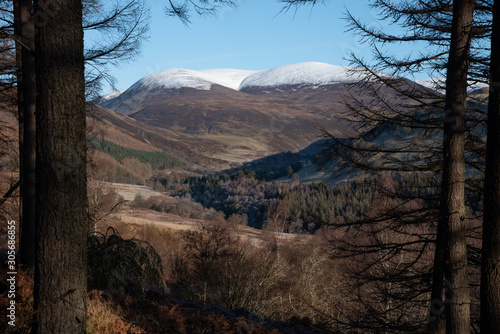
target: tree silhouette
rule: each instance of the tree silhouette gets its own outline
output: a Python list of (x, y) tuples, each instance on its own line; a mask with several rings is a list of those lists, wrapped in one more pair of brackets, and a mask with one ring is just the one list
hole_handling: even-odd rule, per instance
[[(360, 21), (348, 11), (346, 16), (351, 30), (372, 48), (373, 55), (371, 63), (353, 54), (350, 58), (355, 67), (352, 74), (361, 80), (349, 86), (350, 91), (345, 97), (348, 110), (341, 119), (352, 128), (342, 137), (324, 131), (334, 158), (339, 159), (341, 168), (353, 168), (381, 176), (377, 189), (378, 196), (387, 200), (364, 218), (348, 222), (337, 222), (334, 226), (346, 228), (365, 235), (365, 239), (358, 237), (359, 243), (335, 237), (331, 244), (345, 255), (362, 258), (364, 253), (380, 255), (366, 258), (359, 268), (354, 268), (353, 279), (361, 279), (371, 266), (383, 260), (394, 266), (404, 253), (406, 271), (395, 271), (389, 276), (372, 272), (370, 277), (364, 276), (365, 282), (400, 284), (407, 289), (392, 292), (393, 305), (413, 304), (408, 310), (419, 310), (425, 302), (425, 295), (431, 303), (431, 312), (428, 319), (418, 319), (417, 312), (411, 311), (415, 317), (397, 317), (398, 321), (386, 318), (387, 311), (376, 312), (365, 299), (368, 315), (374, 320), (371, 328), (378, 326), (393, 330), (423, 329), (428, 324), (439, 323), (443, 308), (444, 273), (447, 242), (445, 238), (452, 231), (443, 224), (449, 215), (444, 208), (440, 214), (439, 202), (448, 203), (447, 191), (439, 192), (439, 176), (444, 175), (443, 189), (450, 184), (446, 176), (453, 168), (442, 172), (443, 158), (450, 150), (440, 145), (444, 122), (451, 126), (451, 120), (457, 120), (456, 114), (445, 113), (451, 106), (465, 108), (465, 100), (460, 100), (450, 92), (459, 85), (464, 95), (468, 77), (474, 81), (486, 81), (487, 53), (491, 19), (491, 1), (475, 1), (474, 6), (474, 21), (461, 33), (474, 42), (470, 48), (464, 44), (464, 49), (457, 48), (467, 56), (452, 64), (447, 57), (456, 50), (450, 49), (450, 42), (457, 33), (453, 23), (459, 16), (453, 10), (459, 8), (462, 2), (442, 1), (398, 1), (376, 0), (371, 5), (385, 22), (402, 28), (394, 33)], [(465, 162), (469, 172), (465, 194), (457, 199), (463, 203), (465, 195), (472, 213), (480, 209), (477, 200), (480, 196), (480, 177), (484, 160), (484, 144), (482, 140), (484, 111), (471, 99), (464, 113), (460, 130), (454, 129), (453, 136), (462, 136), (467, 153)], [(436, 80), (434, 89), (423, 87), (399, 76), (427, 71), (431, 76), (467, 68), (459, 78), (455, 71), (448, 94), (442, 94), (442, 81)], [(406, 57), (395, 56), (385, 50), (385, 46), (402, 44), (419, 47), (418, 51)], [(289, 6), (318, 3), (315, 1), (292, 1), (286, 1)], [(434, 252), (435, 265), (430, 267), (425, 260)], [(384, 235), (393, 235), (388, 243), (384, 243)], [(367, 325), (366, 319), (361, 318), (357, 325)], [(452, 234), (460, 239), (463, 249), (465, 238)], [(453, 281), (448, 280), (451, 290), (455, 287)], [(466, 298), (461, 308), (469, 307)], [(457, 226), (464, 231), (463, 220)], [(461, 219), (468, 219), (472, 217), (463, 215)], [(412, 184), (411, 179), (418, 181)]]
[[(38, 29), (34, 24), (33, 0), (18, 0), (3, 4), (2, 11), (4, 25), (0, 29), (4, 34), (4, 38), (15, 40), (17, 64), (8, 64), (17, 69), (17, 98), (19, 126), (21, 197), (21, 218), (20, 261), (29, 268), (34, 267), (35, 191), (35, 147), (36, 143), (35, 124), (36, 83), (35, 72), (35, 49), (34, 38)], [(118, 0), (110, 6), (105, 6), (101, 0), (85, 0), (83, 4), (83, 19), (82, 26), (87, 33), (91, 33), (100, 37), (94, 44), (85, 48), (86, 74), (86, 95), (88, 99), (98, 95), (103, 79), (114, 85), (114, 81), (107, 71), (109, 66), (132, 59), (140, 50), (141, 42), (147, 32), (148, 9), (143, 0)], [(52, 5), (46, 8), (48, 12), (55, 11)], [(42, 20), (39, 14), (37, 20)]]
[(491, 45), (490, 82), (488, 113), (486, 161), (484, 197), (484, 206), (482, 248), (481, 285), (481, 333), (493, 333), (500, 328), (500, 281), (498, 275), (500, 271), (500, 167), (500, 148), (498, 144), (500, 139), (500, 91), (499, 87), (500, 77), (500, 1), (495, 1), (493, 9), (493, 19)]
[(184, 0), (178, 1), (172, 0), (168, 0), (165, 7), (165, 11), (166, 15), (176, 17), (180, 19), (185, 25), (191, 23), (190, 18), (191, 13), (194, 12), (199, 15), (215, 15), (220, 11), (222, 7), (235, 7), (242, 1), (238, 0)]

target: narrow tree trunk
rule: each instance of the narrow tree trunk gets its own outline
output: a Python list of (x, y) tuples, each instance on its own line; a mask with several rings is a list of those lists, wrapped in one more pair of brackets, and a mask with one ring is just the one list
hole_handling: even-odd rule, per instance
[(36, 204), (37, 216), (36, 237), (37, 241), (35, 279), (35, 309), (38, 313), (34, 328), (34, 333), (86, 333), (86, 300), (87, 278), (86, 247), (88, 225), (87, 219), (86, 171), (85, 108), (82, 14), (82, 2), (73, 0), (40, 0), (35, 2), (36, 45), (37, 103), (36, 124), (37, 128), (36, 175), (37, 185)]
[[(22, 44), (18, 38), (15, 42), (16, 56), (16, 80), (17, 96), (18, 118), (18, 132), (19, 154), (20, 179), (19, 184), (19, 192), (20, 198), (23, 197), (22, 187), (23, 175), (23, 164), (22, 153), (24, 149), (23, 141), (24, 139), (24, 114), (22, 106), (24, 98), (23, 100), (22, 67)], [(21, 30), (21, 18), (19, 1), (13, 1), (14, 29), (15, 34), (18, 35)], [(19, 207), (20, 226), (22, 226), (22, 216), (23, 218), (22, 207), (23, 201), (21, 200)], [(22, 232), (20, 230), (19, 232), (22, 239)]]
[(447, 241), (446, 238), (446, 227), (443, 220), (438, 223), (436, 235), (433, 271), (433, 278), (431, 290), (431, 296), (429, 320), (429, 333), (436, 334), (441, 334), (445, 332), (446, 327), (444, 315), (444, 307), (443, 294), (445, 270)]
[(447, 70), (443, 150), (443, 169), (441, 205), (443, 223), (446, 227), (447, 253), (446, 273), (447, 287), (445, 304), (446, 312), (446, 332), (470, 334), (470, 293), (468, 271), (464, 192), (465, 186), (465, 155), (464, 151), (465, 135), (465, 114), (467, 98), (467, 76), (469, 65), (469, 60), (473, 14), (475, 2), (474, 0), (455, 0), (453, 4), (453, 16), (449, 58)]
[(20, 249), (20, 262), (31, 270), (35, 264), (35, 171), (36, 139), (35, 118), (36, 96), (36, 82), (34, 30), (32, 16), (30, 12), (32, 8), (32, 0), (15, 0), (16, 15), (15, 33), (19, 42), (16, 51), (16, 56), (20, 69), (20, 73), (18, 76), (18, 111), (19, 115), (20, 155), (21, 203), (21, 226)]
[(487, 141), (484, 198), (483, 235), (481, 277), (481, 334), (496, 334), (500, 329), (500, 1), (494, 1), (493, 14), (492, 37), (491, 43), (490, 84), (487, 129)]

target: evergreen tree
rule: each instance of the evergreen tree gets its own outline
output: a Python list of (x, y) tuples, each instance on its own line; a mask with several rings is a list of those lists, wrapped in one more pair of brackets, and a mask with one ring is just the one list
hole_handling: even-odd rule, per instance
[(36, 163), (36, 221), (36, 256), (34, 304), (36, 315), (33, 333), (86, 333), (87, 269), (87, 237), (88, 233), (86, 171), (85, 83), (84, 68), (82, 16), (82, 3), (78, 1), (48, 0), (35, 1), (35, 14), (45, 19), (43, 24), (37, 26), (36, 43), (36, 65), (37, 91), (36, 126), (37, 140)]
[(493, 19), (491, 45), (490, 84), (488, 111), (487, 142), (484, 201), (481, 279), (481, 333), (492, 334), (499, 331), (500, 325), (500, 219), (500, 148), (498, 144), (500, 140), (500, 91), (499, 87), (500, 79), (500, 1), (495, 1), (493, 9)]
[[(443, 165), (441, 191), (441, 219), (439, 224), (444, 224), (445, 237), (441, 239), (439, 233), (436, 242), (436, 248), (444, 246), (446, 240), (446, 248), (445, 275), (450, 285), (447, 292), (446, 317), (446, 333), (470, 333), (470, 293), (467, 248), (465, 205), (465, 119), (467, 99), (467, 84), (470, 54), (470, 47), (472, 39), (473, 16), (475, 4), (475, 0), (455, 0), (453, 4), (453, 16), (449, 57), (447, 64), (446, 93), (445, 102), (443, 153)], [(435, 267), (444, 265), (439, 259), (435, 259)]]
[[(368, 253), (379, 253), (380, 257), (374, 257), (370, 263), (360, 263), (360, 268), (353, 273), (354, 278), (361, 278), (358, 274), (383, 259), (394, 265), (402, 258), (408, 270), (396, 275), (373, 275), (364, 279), (383, 284), (389, 281), (395, 284), (420, 286), (418, 297), (430, 290), (431, 313), (428, 319), (409, 318), (399, 317), (397, 322), (387, 316), (389, 311), (382, 309), (378, 314), (366, 299), (367, 312), (375, 321), (370, 325), (363, 319), (356, 324), (366, 328), (421, 329), (428, 325), (439, 324), (443, 308), (443, 281), (445, 264), (452, 262), (451, 271), (464, 279), (465, 268), (459, 275), (457, 267), (467, 262), (465, 236), (455, 235), (456, 231), (464, 232), (465, 210), (450, 211), (448, 185), (452, 185), (457, 190), (467, 182), (469, 190), (478, 188), (477, 176), (481, 171), (484, 160), (484, 147), (481, 137), (484, 124), (484, 113), (470, 101), (465, 114), (465, 89), (468, 79), (485, 82), (488, 46), (484, 44), (490, 36), (491, 1), (478, 1), (466, 3), (458, 1), (400, 1), (376, 0), (371, 5), (385, 22), (399, 27), (401, 32), (392, 34), (378, 26), (363, 23), (348, 12), (347, 17), (351, 30), (373, 48), (373, 61), (368, 62), (354, 54), (350, 56), (357, 69), (352, 72), (361, 79), (350, 87), (350, 92), (345, 98), (348, 111), (341, 117), (354, 131), (342, 137), (324, 131), (325, 137), (329, 139), (332, 156), (342, 158), (341, 167), (355, 168), (380, 176), (377, 193), (383, 202), (372, 205), (377, 208), (363, 219), (356, 219), (346, 225), (353, 226), (366, 235), (366, 242), (350, 243), (340, 239), (332, 240), (332, 245), (355, 257)], [(447, 94), (441, 94), (442, 84), (436, 81), (437, 90), (425, 88), (401, 77), (426, 70), (432, 76), (448, 73), (453, 79), (448, 80)], [(403, 289), (386, 297), (393, 298), (393, 305), (413, 304), (413, 308), (422, 309), (424, 299), (412, 297), (411, 291)], [(393, 44), (415, 46), (420, 50), (407, 57), (398, 58), (385, 51), (384, 47)], [(466, 30), (457, 29), (459, 15), (455, 11), (466, 6), (469, 19), (474, 9), (474, 19), (462, 25)], [(409, 189), (407, 184), (398, 182), (398, 178), (408, 179), (415, 176), (421, 179), (429, 178), (432, 182)], [(421, 254), (435, 253), (435, 263), (432, 270), (419, 258), (411, 257), (417, 250)], [(451, 233), (461, 241), (452, 245), (451, 261), (445, 262), (447, 242), (444, 238)], [(465, 303), (458, 305), (452, 300), (450, 311), (469, 307), (467, 283), (460, 298)], [(465, 162), (468, 166), (470, 178), (454, 178), (464, 167)], [(467, 316), (458, 311), (451, 317), (465, 324)], [(444, 123), (447, 123), (445, 147), (439, 144)], [(284, 1), (290, 6), (316, 3), (316, 1)], [(436, 178), (442, 175), (444, 180), (441, 195)], [(454, 224), (446, 223), (451, 212), (458, 217)], [(462, 286), (452, 282), (452, 291), (458, 295)], [(457, 161), (455, 157), (463, 155), (463, 146), (467, 152), (466, 160)], [(454, 202), (463, 203), (466, 195), (459, 195)], [(388, 244), (383, 242), (385, 234), (393, 236)], [(463, 40), (461, 36), (465, 36), (465, 44), (458, 45), (453, 40)], [(460, 123), (458, 128), (452, 127), (457, 119)], [(452, 323), (448, 329), (461, 327)], [(468, 203), (472, 207), (477, 207), (477, 203)], [(457, 61), (448, 57), (452, 53)], [(346, 226), (341, 221), (336, 226)], [(457, 110), (463, 114), (457, 118)], [(450, 183), (449, 174), (455, 180)], [(440, 199), (443, 205), (439, 211)]]

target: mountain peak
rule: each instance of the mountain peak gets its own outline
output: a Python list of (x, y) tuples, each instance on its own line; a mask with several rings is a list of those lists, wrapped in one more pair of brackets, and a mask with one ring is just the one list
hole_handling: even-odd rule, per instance
[(132, 90), (145, 90), (154, 94), (160, 94), (165, 91), (187, 87), (202, 90), (209, 90), (212, 84), (212, 82), (195, 71), (186, 69), (174, 68), (173, 68), (150, 74), (141, 79), (130, 88)]
[(283, 87), (288, 87), (295, 91), (299, 89), (315, 89), (328, 85), (354, 82), (359, 79), (359, 75), (355, 73), (353, 68), (318, 62), (304, 62), (277, 67), (269, 70), (255, 71), (223, 68), (219, 69), (193, 70), (178, 68), (173, 68), (150, 74), (142, 78), (121, 94), (107, 97), (97, 102), (103, 106), (112, 109), (119, 109), (126, 114), (134, 113), (136, 109), (134, 105), (143, 100), (153, 96), (178, 94), (180, 90), (187, 88), (199, 91), (210, 91), (213, 85), (218, 85), (236, 91), (241, 91), (247, 93), (268, 93), (272, 90), (280, 93)]
[(318, 62), (305, 62), (303, 63), (291, 64), (252, 74), (245, 78), (240, 85), (239, 90), (244, 90), (257, 87), (262, 88), (274, 88), (284, 86), (309, 86), (318, 87), (324, 85), (328, 85), (340, 83), (352, 82), (356, 80), (356, 75), (351, 72), (352, 68), (324, 63)]
[(267, 70), (258, 71), (233, 69), (217, 69), (193, 70), (178, 68), (173, 68), (150, 74), (139, 80), (126, 91), (129, 94), (139, 92), (143, 95), (158, 95), (165, 94), (172, 90), (184, 88), (192, 88), (198, 90), (209, 90), (215, 84), (235, 90), (243, 90), (251, 88), (262, 88), (286, 86), (304, 86), (317, 87), (325, 85), (355, 81), (356, 75), (350, 72), (350, 68), (318, 62), (306, 62), (282, 66)]
[(170, 90), (185, 88), (191, 88), (199, 90), (210, 90), (213, 84), (217, 84), (232, 89), (237, 90), (241, 82), (246, 77), (259, 71), (252, 71), (232, 69), (221, 69), (193, 70), (176, 68), (169, 69), (147, 75), (135, 83), (129, 90), (146, 91), (152, 95), (156, 95), (164, 93)]

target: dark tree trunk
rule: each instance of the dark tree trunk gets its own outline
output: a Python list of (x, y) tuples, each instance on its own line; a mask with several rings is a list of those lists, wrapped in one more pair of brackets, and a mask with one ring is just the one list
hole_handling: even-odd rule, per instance
[(489, 105), (488, 106), (487, 137), (484, 201), (482, 258), (481, 275), (481, 334), (496, 334), (500, 329), (500, 2), (495, 0), (493, 10), (493, 18), (491, 48)]
[(445, 269), (447, 241), (446, 238), (446, 227), (443, 221), (438, 224), (435, 244), (435, 248), (433, 270), (433, 278), (431, 290), (431, 294), (430, 313), (429, 317), (430, 321), (430, 333), (437, 334), (444, 333), (446, 327), (444, 315), (444, 307), (443, 294)]
[(86, 301), (87, 277), (86, 244), (88, 227), (87, 219), (86, 171), (85, 105), (82, 15), (82, 1), (52, 0), (40, 0), (35, 2), (36, 47), (37, 107), (36, 119), (37, 133), (36, 169), (37, 191), (36, 198), (37, 222), (36, 231), (35, 308), (38, 313), (34, 328), (34, 333), (86, 333)]
[(442, 222), (446, 227), (447, 258), (445, 274), (447, 282), (447, 286), (445, 306), (446, 310), (446, 333), (470, 333), (470, 293), (468, 272), (464, 193), (465, 185), (465, 155), (464, 151), (465, 133), (465, 114), (467, 98), (467, 78), (468, 74), (472, 24), (475, 0), (455, 0), (453, 4), (453, 16), (449, 57), (447, 69), (444, 128), (442, 194), (441, 198)]
[(17, 0), (15, 3), (15, 25), (16, 35), (19, 42), (16, 51), (16, 56), (20, 70), (18, 77), (18, 102), (19, 124), (20, 146), (20, 159), (21, 199), (21, 226), (20, 249), (20, 262), (31, 270), (35, 264), (35, 174), (36, 138), (35, 119), (36, 97), (36, 80), (34, 30), (32, 16), (30, 12), (32, 8), (32, 0)]
[[(23, 164), (22, 153), (24, 149), (23, 141), (24, 139), (24, 114), (22, 106), (23, 105), (22, 72), (22, 44), (18, 38), (15, 42), (16, 56), (16, 73), (18, 118), (19, 163), (20, 168), (19, 193), (20, 198), (23, 199), (23, 188), (22, 184), (23, 178)], [(21, 30), (21, 18), (19, 1), (13, 1), (14, 25), (14, 31), (17, 36)], [(22, 206), (23, 202), (21, 199), (19, 208), (20, 226), (22, 226), (22, 217), (23, 219)], [(22, 239), (22, 231), (19, 231), (20, 235)], [(21, 243), (20, 241), (19, 247), (21, 247)]]

